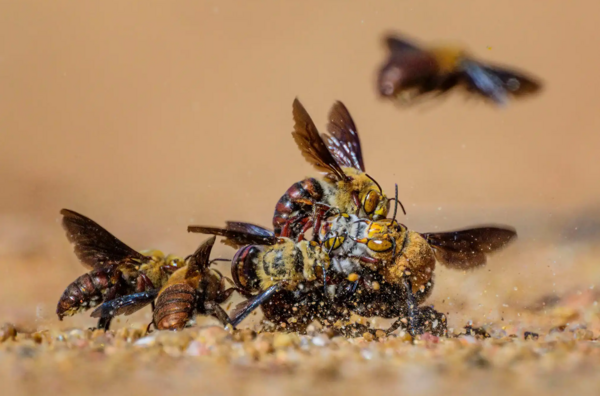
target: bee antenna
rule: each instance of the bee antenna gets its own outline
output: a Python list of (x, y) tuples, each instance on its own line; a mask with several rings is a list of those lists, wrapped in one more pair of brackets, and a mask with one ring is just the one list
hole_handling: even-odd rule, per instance
[(378, 188), (380, 193), (383, 194), (382, 188), (381, 187), (377, 181), (369, 175), (365, 173), (366, 176), (370, 179), (376, 184)]
[(394, 212), (392, 220), (392, 224), (393, 224), (396, 218), (397, 213), (398, 203), (399, 202), (397, 198), (398, 196), (398, 186), (396, 182), (395, 187), (395, 196), (394, 200), (395, 200)]
[(395, 184), (395, 197), (391, 200), (393, 200), (396, 202), (394, 210), (394, 213), (393, 220), (395, 220), (397, 211), (397, 208), (398, 204), (399, 204), (405, 216), (407, 213), (402, 203), (398, 198), (398, 186), (399, 185)]
[(215, 262), (229, 262), (233, 261), (231, 259), (221, 258), (216, 258), (211, 260), (210, 259), (209, 265), (210, 265)]

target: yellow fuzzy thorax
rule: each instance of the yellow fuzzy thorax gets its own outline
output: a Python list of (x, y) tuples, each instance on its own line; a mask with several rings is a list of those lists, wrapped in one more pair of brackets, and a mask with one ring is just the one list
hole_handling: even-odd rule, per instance
[(435, 58), (437, 62), (440, 72), (451, 72), (455, 71), (461, 60), (468, 56), (462, 48), (453, 46), (439, 46), (437, 47), (432, 47), (429, 51)]
[(189, 265), (185, 265), (184, 267), (180, 268), (174, 272), (162, 286), (161, 290), (159, 295), (170, 286), (182, 283), (186, 283), (190, 286), (195, 289), (198, 287), (199, 282), (201, 278), (201, 273), (196, 273), (198, 274), (190, 277), (191, 278), (186, 277), (188, 276)]
[[(405, 273), (411, 278), (413, 293), (423, 289), (432, 278), (436, 263), (433, 251), (428, 243), (419, 233), (412, 231), (408, 231), (407, 240), (402, 254), (397, 255), (394, 263), (390, 263), (384, 266), (383, 275), (388, 282), (398, 284), (402, 284), (402, 278)], [(398, 248), (401, 249), (401, 242)]]
[(147, 275), (155, 288), (160, 288), (166, 284), (169, 279), (169, 275), (161, 268), (164, 267), (182, 268), (184, 265), (184, 259), (178, 256), (173, 255), (169, 255), (165, 257), (164, 253), (158, 250), (151, 250), (143, 252), (144, 255), (151, 257), (150, 261), (141, 265), (139, 271)]

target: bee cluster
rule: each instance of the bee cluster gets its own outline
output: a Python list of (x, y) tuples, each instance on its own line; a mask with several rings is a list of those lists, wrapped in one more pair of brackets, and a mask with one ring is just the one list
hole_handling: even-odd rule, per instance
[[(294, 129), (292, 135), (304, 158), (326, 176), (322, 178), (308, 178), (293, 184), (277, 202), (272, 220), (273, 230), (242, 222), (226, 222), (225, 227), (189, 226), (187, 231), (212, 235), (192, 254), (184, 258), (156, 251), (136, 252), (92, 220), (71, 210), (62, 209), (63, 225), (80, 261), (91, 269), (68, 286), (58, 303), (57, 312), (60, 319), (96, 307), (90, 316), (99, 318), (98, 327), (108, 329), (114, 316), (130, 314), (148, 305), (152, 305), (154, 326), (160, 330), (179, 330), (193, 322), (196, 315), (212, 315), (225, 326), (236, 327), (259, 306), (263, 313), (263, 330), (304, 332), (314, 320), (335, 333), (351, 336), (376, 331), (361, 321), (352, 321), (352, 315), (396, 319), (386, 333), (402, 328), (413, 336), (426, 332), (438, 335), (446, 335), (446, 317), (430, 306), (421, 306), (432, 292), (436, 262), (453, 269), (465, 270), (485, 265), (487, 254), (502, 248), (517, 237), (512, 227), (486, 226), (439, 233), (421, 233), (410, 230), (396, 220), (399, 205), (397, 185), (394, 198), (389, 198), (373, 177), (366, 174), (358, 131), (348, 109), (339, 101), (330, 110), (326, 133), (320, 134), (305, 108), (296, 98), (293, 104)], [(405, 40), (389, 37), (387, 41), (391, 56), (379, 72), (380, 94), (405, 101), (431, 93), (444, 93), (457, 85), (501, 105), (509, 97), (534, 92), (540, 84), (515, 72), (476, 61), (459, 51), (444, 47), (423, 50)], [(223, 242), (238, 249), (231, 261), (231, 280), (211, 267), (210, 254), (217, 236), (224, 238)], [(246, 299), (229, 314), (221, 306), (235, 291)], [(394, 209), (389, 218), (391, 203)]]

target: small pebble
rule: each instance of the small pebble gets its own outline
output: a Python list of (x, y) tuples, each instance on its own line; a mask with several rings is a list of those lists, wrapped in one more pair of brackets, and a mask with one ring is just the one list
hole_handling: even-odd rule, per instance
[(17, 335), (17, 331), (13, 324), (7, 323), (5, 323), (0, 329), (0, 342), (4, 342), (8, 340), (9, 339), (15, 340), (15, 339)]

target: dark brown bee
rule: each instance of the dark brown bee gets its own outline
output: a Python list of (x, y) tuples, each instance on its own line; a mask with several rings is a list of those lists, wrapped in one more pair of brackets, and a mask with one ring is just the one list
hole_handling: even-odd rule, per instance
[[(438, 332), (445, 332), (445, 318), (428, 307), (419, 309), (418, 305), (424, 302), (433, 289), (435, 265), (437, 261), (449, 268), (464, 270), (480, 267), (487, 263), (486, 255), (502, 248), (517, 237), (515, 230), (509, 227), (484, 227), (440, 233), (419, 233), (411, 230), (391, 219), (372, 221), (346, 215), (336, 217), (327, 221), (320, 231), (320, 238), (324, 247), (331, 249), (331, 268), (347, 276), (357, 277), (356, 286), (360, 281), (362, 293), (352, 298), (339, 290), (337, 298), (346, 298), (348, 306), (356, 313), (363, 316), (404, 317), (408, 316), (413, 323), (409, 328), (412, 333), (417, 332), (424, 324), (419, 324), (419, 318), (435, 317), (439, 322), (431, 330)], [(403, 324), (401, 320), (397, 320), (389, 330), (391, 332)]]
[[(184, 259), (172, 255), (166, 256), (160, 251), (150, 251), (145, 254), (139, 253), (122, 242), (94, 221), (82, 215), (64, 208), (61, 212), (63, 216), (62, 224), (67, 233), (67, 237), (74, 245), (74, 251), (81, 262), (93, 270), (79, 277), (66, 288), (58, 303), (56, 312), (60, 320), (86, 310), (105, 301), (136, 292), (141, 292), (160, 288), (165, 284), (171, 274), (184, 264)], [(110, 320), (101, 319), (98, 323), (98, 328), (108, 329), (110, 325)]]
[(381, 96), (396, 98), (406, 103), (427, 93), (443, 94), (455, 87), (461, 86), (468, 91), (501, 105), (507, 104), (509, 97), (520, 97), (536, 93), (541, 88), (541, 84), (531, 77), (511, 69), (488, 64), (474, 59), (463, 49), (444, 45), (422, 49), (402, 37), (387, 36), (385, 40), (390, 53), (389, 58), (379, 71), (378, 80), (378, 88)]
[(312, 291), (317, 287), (325, 283), (325, 273), (329, 266), (329, 256), (316, 242), (302, 241), (296, 242), (288, 238), (278, 237), (271, 231), (252, 224), (236, 222), (227, 222), (226, 228), (221, 228), (198, 226), (189, 226), (187, 231), (223, 236), (226, 244), (239, 248), (232, 261), (232, 277), (235, 284), (248, 299), (233, 310), (231, 322), (235, 327), (252, 311), (261, 306), (266, 319), (278, 323), (286, 321), (293, 327), (300, 329), (311, 323), (295, 322), (293, 318), (303, 318), (303, 314), (307, 314), (307, 302)]
[[(312, 214), (334, 208), (344, 213), (352, 213), (368, 219), (381, 219), (386, 217), (389, 209), (389, 201), (376, 181), (366, 174), (357, 129), (346, 107), (340, 102), (335, 103), (329, 114), (328, 134), (320, 135), (312, 120), (297, 98), (293, 104), (294, 130), (292, 134), (305, 159), (318, 170), (326, 173), (324, 180), (309, 178), (293, 184), (279, 200), (276, 206), (273, 219), (275, 235), (295, 239), (303, 237), (303, 233), (313, 225)], [(315, 217), (316, 229), (323, 214)]]
[(190, 256), (186, 260), (186, 265), (176, 271), (160, 291), (156, 289), (121, 297), (104, 303), (93, 312), (91, 316), (108, 319), (121, 314), (130, 315), (157, 299), (153, 312), (153, 323), (158, 330), (181, 330), (192, 322), (197, 314), (214, 316), (225, 326), (230, 325), (229, 317), (219, 304), (225, 302), (236, 289), (232, 288), (226, 289), (225, 278), (217, 271), (210, 268), (211, 263), (216, 260), (210, 261), (210, 253), (214, 244), (216, 237), (212, 237), (206, 241)]

